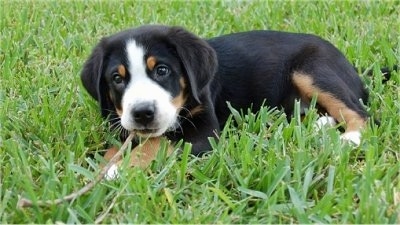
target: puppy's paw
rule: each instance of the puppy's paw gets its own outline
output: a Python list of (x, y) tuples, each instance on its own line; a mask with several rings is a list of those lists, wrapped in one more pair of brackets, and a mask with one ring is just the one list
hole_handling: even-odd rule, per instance
[(345, 141), (352, 144), (356, 147), (358, 147), (360, 145), (361, 141), (361, 133), (358, 131), (350, 131), (342, 134), (340, 138)]
[(336, 122), (334, 118), (330, 116), (323, 116), (319, 118), (318, 118), (315, 123), (314, 125), (314, 129), (317, 131), (321, 130), (324, 126), (328, 127), (332, 127), (336, 125)]
[(104, 177), (107, 180), (113, 180), (118, 178), (119, 176), (118, 170), (118, 166), (115, 164), (113, 164), (107, 171), (107, 172)]

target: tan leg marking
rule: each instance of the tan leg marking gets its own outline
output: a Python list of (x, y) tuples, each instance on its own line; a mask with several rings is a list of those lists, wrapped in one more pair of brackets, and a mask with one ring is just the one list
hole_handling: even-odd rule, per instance
[(111, 160), (111, 159), (118, 151), (118, 147), (114, 146), (108, 149), (107, 150), (104, 156), (104, 159), (107, 161)]
[[(160, 137), (154, 137), (156, 138), (151, 138), (146, 140), (141, 144), (133, 149), (131, 155), (130, 162), (130, 166), (133, 166), (142, 168), (146, 168), (150, 165), (152, 161), (156, 159), (158, 153), (161, 149), (161, 146), (162, 140), (166, 141), (166, 138)], [(169, 156), (173, 151), (173, 147), (169, 144), (168, 143), (167, 150), (167, 156)]]
[(298, 89), (302, 98), (310, 100), (312, 99), (314, 95), (317, 95), (317, 100), (318, 104), (325, 108), (328, 113), (339, 122), (346, 122), (346, 132), (355, 131), (359, 131), (365, 126), (366, 120), (353, 110), (349, 108), (340, 100), (336, 98), (329, 93), (325, 92), (321, 90), (317, 87), (313, 85), (313, 80), (309, 75), (295, 72), (292, 79), (294, 84)]
[[(152, 161), (156, 159), (158, 153), (161, 149), (161, 144), (164, 139), (166, 142), (166, 138), (162, 137), (157, 137), (153, 138), (150, 138), (146, 140), (141, 144), (134, 148), (131, 153), (131, 156), (129, 165), (133, 167), (146, 168), (150, 165)], [(105, 160), (108, 161), (117, 153), (119, 149), (115, 146), (109, 149), (108, 149), (104, 157)], [(174, 151), (173, 147), (168, 143), (167, 156), (168, 156)], [(120, 158), (116, 165), (119, 167), (123, 161)]]

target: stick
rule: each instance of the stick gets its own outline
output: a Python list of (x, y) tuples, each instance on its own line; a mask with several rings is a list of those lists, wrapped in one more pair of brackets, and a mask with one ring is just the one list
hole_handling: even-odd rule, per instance
[(91, 190), (94, 186), (102, 180), (109, 169), (116, 163), (127, 147), (128, 147), (134, 136), (134, 133), (131, 133), (126, 140), (119, 150), (102, 169), (96, 178), (87, 184), (79, 190), (61, 198), (56, 199), (52, 200), (40, 200), (35, 203), (28, 199), (24, 198), (20, 198), (17, 204), (17, 208), (21, 209), (25, 207), (31, 207), (34, 205), (42, 207), (47, 207), (53, 205), (57, 205), (61, 203), (66, 201), (70, 201), (86, 193)]

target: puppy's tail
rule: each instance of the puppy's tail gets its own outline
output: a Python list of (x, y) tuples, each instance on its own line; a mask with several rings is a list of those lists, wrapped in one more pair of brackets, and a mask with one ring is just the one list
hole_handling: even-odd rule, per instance
[(387, 67), (381, 68), (381, 72), (383, 76), (386, 79), (382, 80), (385, 82), (389, 80), (391, 76), (391, 72), (398, 72), (398, 65), (394, 65), (394, 66), (390, 68), (391, 67)]
[[(384, 67), (380, 68), (382, 78), (382, 82), (384, 83), (388, 81), (391, 77), (393, 72), (397, 72), (399, 68), (399, 66), (397, 65), (395, 65), (391, 67)], [(370, 68), (366, 69), (362, 69), (362, 74), (365, 75), (369, 76), (373, 76), (373, 70), (371, 66)]]
[[(398, 72), (398, 65), (395, 65), (391, 67), (384, 67), (380, 68), (382, 79), (381, 78), (383, 84), (390, 80), (391, 77), (393, 72)], [(361, 70), (363, 75), (370, 76), (371, 78), (374, 74), (374, 71), (371, 66), (370, 68)], [(376, 119), (374, 119), (374, 123), (379, 126), (381, 124), (380, 120)]]

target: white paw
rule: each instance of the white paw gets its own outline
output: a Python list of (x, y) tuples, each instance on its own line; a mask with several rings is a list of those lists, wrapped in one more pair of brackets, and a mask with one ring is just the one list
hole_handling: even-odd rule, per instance
[(110, 167), (105, 175), (105, 179), (107, 180), (111, 180), (115, 179), (119, 177), (118, 170), (118, 166), (114, 164), (115, 165), (113, 165)]
[(317, 131), (321, 130), (324, 126), (332, 127), (336, 125), (336, 122), (334, 118), (330, 116), (323, 116), (321, 117), (317, 120), (316, 121), (314, 125), (314, 129)]
[(361, 141), (361, 133), (358, 131), (349, 131), (351, 132), (346, 132), (341, 135), (341, 140), (344, 140), (350, 142), (356, 146), (356, 147), (360, 145)]

